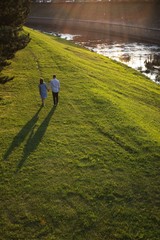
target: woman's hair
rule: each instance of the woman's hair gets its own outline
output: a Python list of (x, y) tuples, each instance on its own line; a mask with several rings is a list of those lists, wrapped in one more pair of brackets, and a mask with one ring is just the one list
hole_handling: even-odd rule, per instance
[(40, 78), (40, 84), (43, 84), (43, 80), (44, 79)]

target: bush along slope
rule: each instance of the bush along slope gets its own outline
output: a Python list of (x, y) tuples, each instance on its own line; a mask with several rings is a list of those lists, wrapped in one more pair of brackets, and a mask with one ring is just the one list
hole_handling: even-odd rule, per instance
[[(1, 149), (0, 153), (1, 159), (1, 224), (0, 235), (2, 240), (6, 239), (89, 240), (143, 240), (158, 240), (160, 235), (160, 212), (159, 208), (160, 200), (160, 180), (159, 176), (160, 158), (160, 86), (154, 83), (134, 70), (113, 61), (105, 57), (89, 51), (64, 40), (43, 34), (33, 30), (27, 29), (32, 39), (26, 48), (16, 53), (16, 57), (5, 71), (8, 75), (15, 76), (15, 80), (1, 86), (0, 143)], [(59, 105), (54, 109), (53, 104), (51, 90), (46, 101), (46, 106), (42, 109), (38, 89), (39, 78), (43, 77), (45, 82), (49, 82), (54, 73), (60, 81), (61, 87)]]
[(15, 5), (15, 1), (11, 0), (7, 0), (9, 1), (1, 1), (0, 4), (0, 57), (0, 84), (4, 84), (8, 81), (13, 80), (14, 76), (11, 77), (5, 76), (1, 73), (4, 68), (10, 64), (9, 60), (12, 59), (17, 51), (24, 48), (29, 43), (30, 39), (29, 35), (23, 31), (23, 26), (28, 15), (30, 10), (30, 5), (31, 1), (29, 0), (17, 0)]

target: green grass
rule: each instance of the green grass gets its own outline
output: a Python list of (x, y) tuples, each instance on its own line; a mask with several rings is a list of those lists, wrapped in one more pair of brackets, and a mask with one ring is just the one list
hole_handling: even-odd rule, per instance
[[(9, 75), (15, 75), (15, 80), (1, 86), (0, 134), (1, 180), (0, 190), (1, 194), (1, 218), (0, 239), (5, 240), (37, 239), (54, 240), (158, 240), (160, 235), (160, 179), (159, 175), (160, 159), (160, 86), (152, 82), (134, 70), (97, 54), (84, 49), (58, 38), (45, 35), (33, 30), (27, 29), (30, 33), (32, 40), (26, 48), (18, 52), (10, 67), (4, 71)], [(47, 83), (54, 73), (61, 82), (60, 102), (55, 110), (52, 106), (52, 95), (49, 91), (45, 109), (41, 107), (41, 103), (38, 90), (39, 77), (43, 77)]]

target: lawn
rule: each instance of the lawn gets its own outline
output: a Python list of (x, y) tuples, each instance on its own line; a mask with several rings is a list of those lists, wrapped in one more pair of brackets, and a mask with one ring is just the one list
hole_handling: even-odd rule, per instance
[[(0, 235), (2, 240), (30, 240), (34, 239), (55, 240), (159, 240), (160, 232), (160, 179), (159, 175), (160, 161), (160, 85), (153, 82), (134, 70), (128, 67), (73, 44), (73, 43), (26, 28), (32, 39), (28, 46), (17, 53), (10, 66), (4, 71), (7, 75), (16, 77), (12, 81), (0, 86), (0, 144), (1, 148), (0, 155), (1, 182), (0, 187), (1, 194), (0, 201), (1, 206), (0, 217), (1, 224)], [(41, 107), (41, 102), (38, 90), (39, 78), (43, 77), (47, 84), (55, 73), (60, 81), (61, 87), (59, 98), (59, 105), (54, 108), (51, 91), (49, 91), (45, 107)]]

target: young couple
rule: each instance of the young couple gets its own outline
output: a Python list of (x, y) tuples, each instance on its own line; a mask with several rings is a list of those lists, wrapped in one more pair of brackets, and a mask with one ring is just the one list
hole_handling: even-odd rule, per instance
[[(58, 103), (58, 95), (60, 88), (60, 83), (58, 79), (57, 80), (56, 75), (53, 75), (53, 79), (50, 82), (50, 86), (52, 91), (53, 99), (54, 106), (56, 106)], [(45, 106), (45, 100), (47, 97), (47, 91), (49, 91), (49, 89), (46, 84), (41, 77), (39, 87), (40, 96), (42, 101), (42, 106)]]

